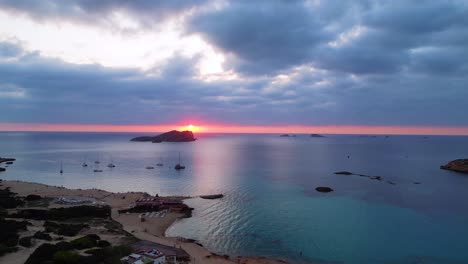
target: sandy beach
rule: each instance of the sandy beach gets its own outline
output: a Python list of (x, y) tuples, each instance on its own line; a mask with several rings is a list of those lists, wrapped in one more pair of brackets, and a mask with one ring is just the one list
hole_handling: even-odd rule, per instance
[[(226, 256), (220, 256), (212, 253), (203, 247), (191, 241), (187, 241), (180, 238), (166, 237), (164, 232), (177, 220), (185, 215), (179, 213), (169, 212), (163, 217), (146, 217), (143, 223), (140, 218), (141, 213), (119, 214), (118, 210), (124, 209), (141, 197), (146, 194), (141, 192), (114, 193), (97, 189), (70, 189), (60, 186), (51, 186), (43, 184), (18, 181), (2, 181), (2, 188), (8, 187), (20, 196), (26, 196), (32, 194), (36, 194), (45, 197), (55, 197), (68, 196), (88, 198), (92, 198), (99, 202), (109, 205), (112, 209), (112, 219), (122, 224), (124, 230), (130, 233), (138, 239), (150, 241), (170, 246), (179, 247), (185, 250), (190, 256), (193, 263), (201, 264), (205, 263), (210, 264), (226, 264), (231, 263), (254, 264), (282, 264), (286, 263), (285, 261), (260, 257), (244, 257), (230, 258)], [(14, 253), (3, 257), (2, 261), (6, 263), (23, 263), (27, 256), (32, 252), (34, 248), (30, 248), (28, 252)], [(23, 257), (18, 258), (19, 254)]]

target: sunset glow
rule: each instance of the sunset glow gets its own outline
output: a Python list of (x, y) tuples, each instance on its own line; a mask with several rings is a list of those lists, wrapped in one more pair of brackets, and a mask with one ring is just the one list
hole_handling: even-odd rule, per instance
[(312, 133), (329, 134), (356, 134), (397, 135), (468, 135), (468, 127), (419, 126), (342, 126), (338, 125), (334, 126), (303, 126), (299, 125), (287, 126), (251, 126), (218, 124), (196, 125), (188, 125), (184, 126), (176, 125), (120, 125), (98, 124), (57, 124), (7, 123), (0, 123), (0, 131), (33, 131), (66, 132), (132, 132), (151, 133), (164, 132), (172, 130), (188, 130), (197, 133), (265, 133), (278, 134), (285, 133), (308, 134)]

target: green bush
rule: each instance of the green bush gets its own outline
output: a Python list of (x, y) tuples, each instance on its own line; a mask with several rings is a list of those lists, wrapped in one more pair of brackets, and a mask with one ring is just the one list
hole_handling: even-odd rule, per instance
[(97, 246), (99, 247), (103, 247), (101, 248), (106, 247), (107, 247), (111, 245), (108, 241), (103, 240), (99, 240), (101, 241), (98, 241)]
[[(97, 242), (99, 239), (100, 238), (96, 235), (89, 235), (82, 237), (71, 241), (71, 245), (76, 249), (84, 249), (88, 248), (97, 247)], [(97, 240), (96, 238), (97, 236)]]
[(17, 251), (19, 249), (16, 247), (10, 247), (3, 244), (0, 244), (0, 256), (2, 256), (9, 253)]
[(71, 264), (80, 263), (80, 255), (74, 252), (70, 251), (57, 251), (53, 256), (53, 258), (54, 264)]
[(2, 189), (0, 189), (0, 207), (3, 208), (8, 209), (15, 208), (24, 204), (24, 201), (19, 198), (15, 197), (16, 193), (11, 192), (9, 186), (8, 188)]
[(32, 245), (32, 238), (34, 237), (30, 236), (26, 236), (28, 237), (23, 237), (19, 239), (19, 245), (23, 246), (24, 247), (31, 247)]
[(23, 218), (39, 220), (56, 220), (61, 221), (73, 218), (93, 217), (100, 218), (106, 218), (110, 216), (111, 210), (109, 206), (105, 206), (99, 207), (95, 206), (81, 205), (83, 206), (78, 206), (62, 208), (53, 208), (49, 210), (37, 209), (27, 209), (21, 210), (16, 213), (11, 215), (10, 217), (17, 218)]
[(44, 224), (45, 229), (47, 232), (51, 232), (55, 233), (59, 235), (68, 236), (74, 236), (78, 234), (81, 230), (89, 226), (85, 224), (61, 224), (49, 221), (46, 221)]
[(52, 239), (52, 237), (47, 233), (39, 231), (37, 231), (34, 235), (33, 237), (37, 239), (45, 240), (47, 241), (51, 241)]
[(47, 261), (52, 259), (51, 258), (58, 250), (58, 246), (46, 243), (41, 245), (29, 256), (30, 257), (26, 260), (25, 264), (45, 264), (43, 263)]

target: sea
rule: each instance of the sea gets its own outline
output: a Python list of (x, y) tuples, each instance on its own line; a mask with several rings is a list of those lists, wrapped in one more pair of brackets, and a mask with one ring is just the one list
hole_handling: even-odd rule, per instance
[[(167, 235), (196, 239), (206, 248), (218, 254), (263, 256), (281, 258), (293, 263), (468, 263), (468, 175), (439, 169), (450, 160), (468, 157), (468, 137), (457, 136), (333, 135), (314, 137), (299, 134), (294, 137), (281, 137), (276, 134), (197, 134), (198, 141), (187, 143), (166, 143), (132, 142), (128, 140), (142, 134), (118, 133), (0, 132), (0, 156), (17, 158), (16, 162), (0, 174), (2, 179), (36, 182), (71, 188), (98, 188), (115, 192), (140, 191), (162, 195), (188, 195), (193, 196), (222, 193), (225, 197), (218, 200), (190, 199), (185, 202), (195, 209), (192, 218), (179, 220), (167, 230)], [(370, 176), (380, 176), (381, 180), (355, 175), (336, 175), (339, 170)], [(314, 190), (320, 186), (333, 188), (333, 192), (323, 193)], [(179, 162), (179, 157), (186, 170), (175, 171), (173, 166)], [(111, 169), (105, 165), (111, 162), (117, 166)], [(62, 165), (64, 174), (58, 173)], [(84, 161), (89, 167), (81, 167)], [(92, 172), (99, 168), (103, 172)]]

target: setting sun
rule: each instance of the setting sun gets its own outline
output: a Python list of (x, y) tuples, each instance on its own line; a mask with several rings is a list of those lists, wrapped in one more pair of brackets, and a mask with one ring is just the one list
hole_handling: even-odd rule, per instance
[(183, 125), (182, 130), (186, 130), (194, 132), (198, 132), (200, 131), (200, 127), (195, 125), (190, 124), (185, 126), (184, 127)]

